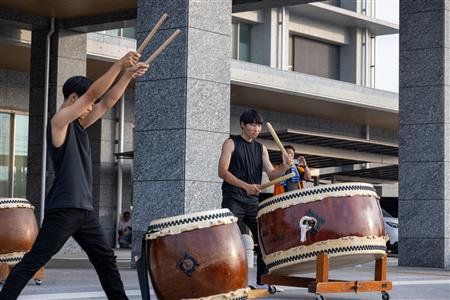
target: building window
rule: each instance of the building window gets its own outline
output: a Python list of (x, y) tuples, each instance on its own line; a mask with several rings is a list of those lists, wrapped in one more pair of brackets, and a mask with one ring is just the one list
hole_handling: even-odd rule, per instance
[(99, 33), (105, 34), (106, 35), (123, 37), (132, 39), (136, 39), (135, 27), (128, 27), (126, 28), (122, 28), (110, 30), (99, 31)]
[(27, 156), (28, 150), (28, 117), (29, 116), (11, 113), (0, 113), (0, 197), (26, 197)]
[(324, 1), (321, 2), (327, 4), (334, 6), (339, 7), (341, 7), (341, 0), (326, 0)]
[(289, 42), (289, 68), (290, 70), (307, 74), (339, 80), (340, 78), (340, 46), (299, 36), (291, 35)]
[(249, 62), (251, 59), (250, 53), (251, 37), (251, 25), (249, 24), (237, 22), (232, 24), (232, 58)]

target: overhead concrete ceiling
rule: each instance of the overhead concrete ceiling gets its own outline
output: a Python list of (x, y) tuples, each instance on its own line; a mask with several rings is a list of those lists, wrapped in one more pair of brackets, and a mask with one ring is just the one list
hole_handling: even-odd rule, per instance
[[(370, 140), (333, 134), (329, 134), (302, 130), (282, 129), (277, 131), (277, 135), (282, 142), (288, 144), (295, 143), (299, 144), (323, 147), (368, 153), (383, 155), (398, 156), (398, 144), (396, 143), (370, 139)], [(259, 135), (259, 139), (272, 139), (271, 133), (265, 132)]]
[(265, 9), (265, 8), (274, 7), (290, 6), (308, 3), (320, 1), (321, 0), (233, 0), (233, 12), (241, 12), (245, 11)]
[(18, 71), (28, 73), (30, 69), (30, 47), (26, 47), (17, 45), (13, 43), (0, 43), (0, 53), (3, 53), (0, 56), (0, 69), (5, 69)]
[(75, 18), (85, 16), (99, 15), (113, 12), (131, 10), (136, 9), (137, 5), (137, 0), (75, 0), (29, 0), (25, 1), (21, 0), (0, 0), (0, 8), (5, 8), (32, 15), (59, 18), (63, 19), (68, 18)]
[(315, 20), (319, 20), (344, 27), (349, 27), (366, 28), (370, 30), (371, 34), (376, 35), (386, 35), (399, 33), (399, 25), (389, 22), (383, 20), (377, 19), (339, 7), (328, 5), (325, 3), (318, 2), (316, 3), (312, 3), (308, 5), (302, 5), (290, 7), (290, 13), (309, 18), (313, 18)]
[(237, 105), (275, 111), (314, 117), (345, 122), (354, 123), (361, 125), (368, 125), (395, 130), (398, 130), (399, 124), (398, 113), (393, 113), (362, 107), (338, 103), (294, 95), (250, 87), (233, 84), (231, 87), (231, 103)]
[[(17, 71), (25, 73), (30, 73), (30, 60), (31, 50), (29, 46), (24, 46), (23, 44), (11, 43), (0, 43), (0, 53), (4, 54), (0, 56), (0, 69), (4, 69)], [(112, 64), (111, 62), (97, 59), (93, 58), (88, 55), (87, 64), (86, 76), (94, 81), (107, 71)], [(134, 87), (134, 81), (130, 82), (130, 87)]]
[[(49, 17), (53, 17), (63, 19), (98, 15), (121, 11), (136, 10), (137, 6), (137, 0), (26, 0), (0, 0), (0, 8), (4, 8), (31, 15)], [(233, 12), (238, 12), (262, 9), (272, 7), (289, 6), (319, 1), (317, 0), (233, 0)]]

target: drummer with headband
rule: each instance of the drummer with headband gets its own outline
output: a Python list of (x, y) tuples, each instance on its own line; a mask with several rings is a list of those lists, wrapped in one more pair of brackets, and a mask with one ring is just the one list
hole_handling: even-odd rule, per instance
[[(240, 135), (233, 135), (223, 143), (218, 170), (219, 177), (223, 179), (222, 192), (223, 197), (222, 208), (228, 208), (238, 219), (238, 224), (242, 233), (246, 233), (245, 226), (246, 224), (255, 239), (258, 235), (257, 230), (258, 195), (261, 191), (262, 172), (265, 171), (271, 180), (282, 176), (290, 167), (292, 160), (289, 156), (283, 157), (284, 161), (279, 168), (274, 168), (270, 161), (267, 148), (255, 140), (261, 131), (263, 120), (256, 110), (251, 109), (243, 112), (240, 118), (240, 123), (241, 131)], [(266, 269), (262, 257), (260, 249), (257, 249), (257, 285), (261, 285), (261, 275), (266, 274)], [(275, 287), (265, 286), (272, 293), (277, 291)]]
[(295, 176), (289, 179), (275, 185), (273, 195), (277, 195), (282, 193), (304, 188), (304, 180), (311, 180), (311, 172), (307, 164), (306, 160), (303, 156), (299, 156), (298, 159), (294, 159), (295, 157), (295, 148), (291, 145), (284, 145), (284, 149), (285, 149), (290, 158), (294, 160), (294, 164), (291, 169), (286, 172), (286, 174), (293, 172)]

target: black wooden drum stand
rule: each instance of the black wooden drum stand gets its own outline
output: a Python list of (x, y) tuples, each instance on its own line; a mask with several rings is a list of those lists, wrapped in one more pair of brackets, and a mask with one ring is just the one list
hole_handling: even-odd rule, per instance
[(382, 258), (375, 260), (375, 266), (374, 281), (346, 281), (329, 279), (329, 261), (327, 253), (322, 253), (317, 256), (316, 263), (316, 278), (309, 278), (289, 276), (267, 275), (262, 275), (262, 283), (268, 284), (297, 287), (308, 288), (308, 292), (316, 294), (316, 300), (325, 300), (321, 293), (344, 293), (353, 292), (357, 293), (364, 292), (382, 292), (382, 300), (388, 300), (390, 297), (387, 291), (392, 290), (392, 282), (386, 279), (387, 269), (387, 257), (385, 254)]

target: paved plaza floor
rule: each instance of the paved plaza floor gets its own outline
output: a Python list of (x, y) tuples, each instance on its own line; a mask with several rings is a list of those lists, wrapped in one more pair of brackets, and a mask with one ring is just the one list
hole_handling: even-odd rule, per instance
[[(33, 281), (29, 283), (19, 299), (24, 300), (91, 299), (106, 299), (94, 270), (87, 265), (82, 264), (76, 269), (72, 264), (69, 268), (60, 263), (59, 265), (51, 264), (46, 269), (46, 277), (40, 286), (35, 285)], [(445, 300), (450, 300), (450, 271), (442, 269), (398, 267), (396, 258), (388, 258), (388, 279), (393, 282), (393, 289), (390, 293), (390, 299)], [(330, 272), (330, 278), (345, 280), (371, 280), (373, 276), (373, 263)], [(120, 270), (129, 299), (141, 299), (136, 271), (122, 263)], [(272, 295), (267, 299), (299, 299), (312, 300), (316, 299), (315, 295), (308, 293), (306, 289), (287, 287), (282, 287), (285, 292)], [(362, 300), (381, 299), (381, 293), (366, 293), (356, 294), (347, 293), (343, 294), (323, 294), (327, 300), (340, 299), (358, 299)], [(255, 269), (251, 269), (250, 283), (254, 283)], [(156, 298), (152, 289), (152, 300)]]

